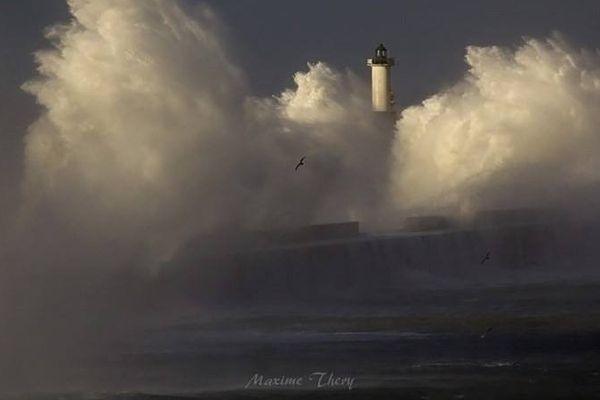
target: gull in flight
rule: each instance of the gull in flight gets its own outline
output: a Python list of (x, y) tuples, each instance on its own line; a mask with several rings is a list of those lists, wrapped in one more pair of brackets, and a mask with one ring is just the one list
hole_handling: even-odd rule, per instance
[(297, 165), (296, 164), (295, 171), (297, 171), (299, 167), (305, 165), (304, 163), (305, 157), (302, 157)]
[(486, 261), (490, 260), (490, 252), (488, 251), (485, 256), (481, 261), (482, 266)]
[(480, 337), (481, 339), (485, 339), (490, 332), (492, 331), (493, 327), (489, 327)]

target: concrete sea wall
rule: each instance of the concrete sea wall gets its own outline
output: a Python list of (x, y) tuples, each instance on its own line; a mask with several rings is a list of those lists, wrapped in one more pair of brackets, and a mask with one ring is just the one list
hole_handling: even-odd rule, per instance
[[(289, 299), (306, 300), (331, 297), (352, 298), (408, 288), (414, 275), (434, 277), (440, 281), (467, 279), (472, 276), (483, 276), (489, 271), (525, 272), (530, 269), (537, 270), (568, 271), (583, 267), (594, 268), (595, 257), (598, 253), (596, 244), (600, 234), (600, 226), (587, 224), (562, 224), (546, 225), (536, 224), (424, 233), (399, 233), (373, 236), (365, 235), (353, 238), (291, 245), (235, 249), (225, 252), (202, 252), (200, 242), (193, 252), (183, 252), (167, 269), (165, 280), (191, 296), (197, 297), (238, 301), (249, 301), (265, 299)], [(481, 263), (489, 251), (490, 258)]]

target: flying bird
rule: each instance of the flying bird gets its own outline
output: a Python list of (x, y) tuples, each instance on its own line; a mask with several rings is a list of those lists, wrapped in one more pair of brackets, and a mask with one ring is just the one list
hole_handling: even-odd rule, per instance
[(492, 331), (493, 327), (489, 327), (480, 337), (480, 339), (485, 339), (490, 332)]
[(488, 251), (485, 256), (481, 261), (482, 266), (486, 261), (490, 260), (490, 252)]
[(304, 165), (304, 163), (305, 157), (302, 157), (297, 165), (296, 164), (295, 171), (297, 171), (299, 167)]

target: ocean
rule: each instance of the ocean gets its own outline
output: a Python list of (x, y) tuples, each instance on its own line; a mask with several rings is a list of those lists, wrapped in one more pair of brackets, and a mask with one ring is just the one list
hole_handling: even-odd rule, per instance
[(600, 283), (555, 281), (549, 282), (503, 284), (498, 286), (431, 289), (386, 293), (367, 300), (294, 304), (256, 304), (181, 308), (167, 317), (150, 320), (126, 337), (121, 337), (111, 344), (111, 351), (86, 357), (74, 367), (60, 371), (62, 387), (38, 388), (28, 393), (8, 394), (11, 399), (278, 399), (505, 399), (522, 398), (557, 399), (600, 398)]

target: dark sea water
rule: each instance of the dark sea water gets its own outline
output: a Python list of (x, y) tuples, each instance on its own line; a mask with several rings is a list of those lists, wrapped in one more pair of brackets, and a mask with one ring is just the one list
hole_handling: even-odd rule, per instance
[[(274, 399), (287, 398), (310, 399), (555, 399), (600, 398), (600, 284), (554, 282), (493, 287), (414, 291), (409, 293), (385, 293), (368, 301), (323, 302), (298, 305), (281, 304), (191, 308), (175, 312), (167, 318), (151, 321), (133, 334), (114, 343), (112, 351), (86, 359), (76, 368), (62, 372), (69, 384), (69, 390), (52, 390), (8, 396), (17, 399), (164, 399), (187, 398), (214, 399)], [(276, 378), (287, 379), (288, 384), (274, 384)]]

